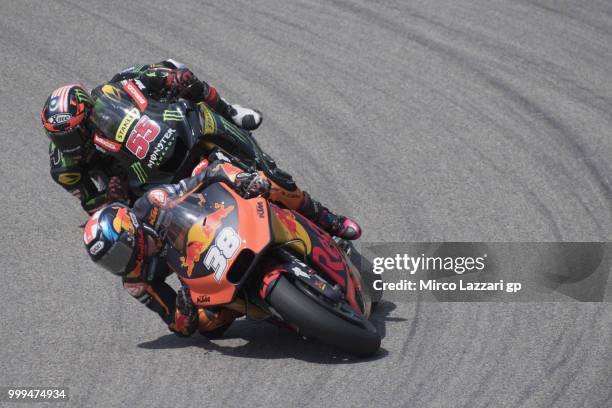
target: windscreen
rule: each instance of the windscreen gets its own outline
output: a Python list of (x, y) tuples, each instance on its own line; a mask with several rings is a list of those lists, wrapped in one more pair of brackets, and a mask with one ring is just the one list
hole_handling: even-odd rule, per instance
[(113, 94), (102, 93), (95, 99), (94, 106), (94, 110), (92, 116), (92, 121), (99, 131), (100, 131), (108, 138), (113, 139), (118, 132), (118, 128), (122, 123), (131, 124), (134, 120), (140, 118), (140, 112), (125, 93), (121, 90), (114, 88), (117, 92)]
[(180, 250), (187, 249), (191, 245), (195, 251), (195, 246), (201, 246), (204, 250), (210, 244), (218, 231), (224, 227), (231, 227), (234, 231), (238, 232), (238, 217), (236, 209), (237, 205), (233, 197), (219, 184), (213, 184), (199, 193), (193, 193), (186, 197), (181, 197), (179, 202), (166, 213), (165, 218), (162, 222), (167, 232), (167, 240), (176, 248)]

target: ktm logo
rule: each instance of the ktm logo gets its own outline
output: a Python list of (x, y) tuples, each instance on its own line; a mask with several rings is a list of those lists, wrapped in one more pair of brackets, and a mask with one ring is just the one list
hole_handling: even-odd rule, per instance
[(206, 303), (210, 302), (210, 297), (208, 296), (198, 296), (196, 300), (199, 303)]
[(262, 219), (265, 218), (265, 212), (263, 204), (261, 201), (257, 203), (256, 211), (258, 216), (258, 217)]
[(66, 185), (71, 185), (75, 184), (79, 182), (81, 178), (81, 174), (79, 173), (66, 173), (59, 175), (59, 179), (58, 177), (60, 183)]

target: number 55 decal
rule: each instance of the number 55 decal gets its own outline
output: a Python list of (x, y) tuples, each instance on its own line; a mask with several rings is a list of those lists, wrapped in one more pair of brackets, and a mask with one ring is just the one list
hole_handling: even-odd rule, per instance
[(160, 126), (155, 122), (151, 120), (148, 116), (144, 115), (140, 119), (130, 134), (125, 147), (139, 159), (143, 159), (147, 154), (150, 147), (150, 143), (160, 134)]
[(240, 238), (236, 232), (230, 227), (226, 227), (220, 231), (215, 240), (215, 245), (209, 249), (203, 262), (206, 267), (214, 271), (214, 276), (217, 282), (220, 282), (227, 267), (227, 261), (235, 255), (240, 246)]

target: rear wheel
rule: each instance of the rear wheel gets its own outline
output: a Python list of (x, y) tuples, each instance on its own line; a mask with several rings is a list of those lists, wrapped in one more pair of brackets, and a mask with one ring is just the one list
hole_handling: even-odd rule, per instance
[(318, 339), (352, 354), (362, 357), (367, 357), (376, 353), (380, 346), (381, 339), (372, 323), (363, 318), (362, 327), (348, 321), (326, 309), (308, 295), (296, 288), (292, 282), (282, 275), (277, 281), (267, 299), (270, 304), (286, 323), (296, 326), (301, 334)]

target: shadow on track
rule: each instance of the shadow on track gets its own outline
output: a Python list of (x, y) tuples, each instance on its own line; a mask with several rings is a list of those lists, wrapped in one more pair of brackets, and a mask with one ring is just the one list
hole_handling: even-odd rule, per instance
[[(390, 353), (381, 347), (375, 356), (365, 359), (355, 357), (337, 350), (319, 341), (306, 339), (287, 330), (276, 327), (272, 325), (244, 319), (239, 319), (231, 326), (222, 338), (211, 340), (196, 334), (189, 338), (180, 338), (172, 334), (168, 334), (151, 341), (140, 343), (139, 348), (155, 350), (194, 347), (201, 348), (209, 352), (218, 352), (227, 356), (244, 358), (265, 359), (275, 359), (291, 357), (296, 359), (319, 364), (350, 364), (377, 360), (385, 357)], [(387, 301), (382, 301), (373, 312), (371, 319), (377, 328), (383, 340), (386, 334), (386, 322), (399, 320), (387, 316), (396, 308), (395, 304)]]

